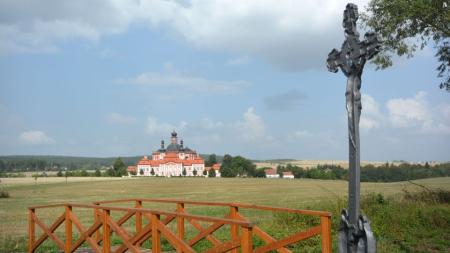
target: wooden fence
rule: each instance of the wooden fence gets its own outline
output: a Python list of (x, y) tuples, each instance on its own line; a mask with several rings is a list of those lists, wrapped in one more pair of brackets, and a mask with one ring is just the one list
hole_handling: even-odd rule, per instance
[[(209, 253), (229, 252), (234, 253), (262, 253), (276, 250), (280, 253), (292, 253), (287, 246), (317, 235), (321, 235), (322, 252), (331, 252), (331, 216), (329, 212), (283, 208), (235, 203), (206, 202), (165, 199), (122, 199), (118, 200), (97, 202), (90, 205), (70, 203), (29, 207), (29, 252), (35, 252), (42, 243), (50, 238), (62, 252), (74, 252), (84, 244), (85, 248), (87, 243), (93, 252), (144, 252), (142, 246), (148, 239), (151, 243), (151, 253), (161, 253), (161, 237), (165, 238), (170, 245), (179, 253), (197, 252), (192, 248), (201, 241), (205, 239), (211, 243), (212, 247), (202, 252)], [(281, 239), (275, 239), (261, 228), (254, 224), (239, 211), (244, 209), (252, 209), (275, 212), (281, 212), (320, 217), (320, 225), (312, 227)], [(189, 214), (186, 209), (186, 205), (226, 207), (230, 209), (224, 217), (212, 217)], [(49, 208), (63, 208), (64, 210), (49, 227), (38, 218), (37, 211)], [(89, 227), (85, 227), (75, 213), (74, 209), (90, 209), (93, 213), (93, 221)], [(174, 204), (174, 211), (164, 211), (145, 208), (144, 204), (149, 202)], [(228, 227), (230, 234), (229, 238), (224, 241), (217, 238), (212, 234), (223, 227)], [(199, 232), (194, 237), (188, 238), (185, 233), (185, 224), (189, 224)], [(111, 236), (114, 232), (123, 244), (111, 247)], [(134, 227), (132, 232), (122, 226), (134, 216)], [(254, 247), (253, 240), (255, 236), (266, 243), (258, 247)], [(64, 236), (55, 232), (64, 223)], [(134, 207), (127, 207), (109, 206), (120, 204), (132, 204)], [(73, 227), (78, 230), (78, 238), (73, 238)], [(36, 239), (36, 226), (43, 232)], [(173, 221), (177, 222), (173, 232), (169, 224)], [(112, 212), (121, 218), (113, 219)]]

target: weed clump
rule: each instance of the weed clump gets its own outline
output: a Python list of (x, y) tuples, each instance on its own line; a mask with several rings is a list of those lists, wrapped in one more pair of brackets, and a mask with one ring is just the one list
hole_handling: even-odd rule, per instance
[(420, 202), (424, 203), (443, 204), (450, 204), (450, 191), (439, 189), (428, 189), (418, 192), (410, 192), (406, 190), (402, 190), (404, 191), (403, 199), (407, 202)]
[(9, 198), (10, 197), (9, 192), (5, 191), (6, 190), (1, 190), (0, 193), (0, 198)]

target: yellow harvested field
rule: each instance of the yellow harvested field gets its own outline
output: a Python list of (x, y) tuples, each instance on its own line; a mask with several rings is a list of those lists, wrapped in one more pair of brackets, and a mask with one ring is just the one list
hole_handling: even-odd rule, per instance
[[(96, 201), (124, 198), (168, 198), (189, 200), (235, 202), (305, 209), (314, 202), (324, 200), (345, 197), (347, 192), (347, 182), (335, 180), (289, 179), (215, 178), (70, 178), (67, 184), (64, 178), (47, 178), (47, 182), (40, 177), (36, 184), (33, 178), (28, 178), (9, 180), (2, 178), (2, 187), (9, 192), (10, 198), (0, 199), (0, 244), (11, 237), (25, 237), (27, 229), (27, 207), (37, 205), (68, 202), (89, 203)], [(395, 183), (362, 183), (361, 189), (363, 193), (373, 192), (388, 195), (400, 194), (404, 188), (412, 192), (421, 188), (408, 182), (397, 182)], [(414, 180), (425, 186), (450, 190), (450, 177), (419, 180)], [(58, 213), (48, 213), (49, 217), (54, 217)]]
[[(254, 164), (258, 167), (256, 168), (266, 167), (270, 167), (275, 168), (279, 165), (286, 166), (284, 165), (290, 164), (295, 165), (301, 167), (305, 169), (316, 167), (318, 165), (338, 165), (342, 167), (343, 168), (348, 169), (348, 161), (340, 160), (275, 160), (277, 161), (265, 162), (258, 162)], [(361, 161), (361, 165), (363, 166), (369, 164), (371, 164), (375, 166), (379, 166), (384, 164), (387, 162), (377, 161)], [(400, 162), (390, 162), (390, 164), (397, 165), (401, 164), (400, 163)]]

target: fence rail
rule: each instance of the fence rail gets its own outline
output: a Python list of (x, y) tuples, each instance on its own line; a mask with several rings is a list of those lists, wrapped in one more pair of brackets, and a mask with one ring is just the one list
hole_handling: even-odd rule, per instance
[[(321, 211), (303, 210), (236, 203), (188, 201), (167, 199), (121, 199), (117, 200), (95, 202), (91, 205), (71, 203), (29, 207), (29, 252), (34, 252), (47, 240), (53, 241), (60, 250), (66, 252), (74, 252), (83, 245), (89, 245), (93, 252), (142, 252), (142, 246), (148, 239), (151, 243), (151, 253), (161, 253), (161, 237), (167, 240), (170, 245), (179, 253), (197, 252), (192, 248), (204, 239), (210, 242), (212, 247), (203, 252), (208, 253), (230, 252), (255, 253), (271, 252), (275, 250), (281, 253), (292, 253), (287, 246), (315, 236), (321, 235), (322, 252), (331, 252), (331, 213)], [(283, 212), (320, 217), (320, 225), (312, 227), (280, 239), (276, 239), (253, 223), (240, 212), (243, 209), (252, 209), (275, 212)], [(213, 217), (189, 214), (186, 209), (186, 205), (226, 207), (230, 209), (224, 217)], [(64, 211), (48, 226), (36, 215), (36, 210), (64, 207)], [(73, 209), (87, 209), (93, 211), (94, 220), (89, 227), (85, 227), (75, 213)], [(165, 211), (149, 209), (144, 207), (146, 202), (175, 204), (174, 211)], [(224, 242), (212, 234), (223, 227), (229, 227), (230, 236)], [(191, 238), (187, 238), (185, 230), (186, 224), (190, 224), (198, 233)], [(120, 240), (122, 244), (113, 248), (111, 246), (111, 237), (114, 233)], [(133, 233), (122, 226), (134, 217), (134, 224)], [(261, 239), (266, 245), (254, 247), (253, 240), (254, 236)], [(128, 202), (134, 207), (121, 207), (108, 205)], [(64, 236), (55, 232), (64, 223)], [(40, 237), (36, 239), (36, 227), (42, 231)], [(121, 215), (119, 219), (114, 219), (110, 212)], [(174, 231), (168, 226), (172, 222), (176, 223)], [(78, 232), (78, 238), (73, 238), (75, 228)]]

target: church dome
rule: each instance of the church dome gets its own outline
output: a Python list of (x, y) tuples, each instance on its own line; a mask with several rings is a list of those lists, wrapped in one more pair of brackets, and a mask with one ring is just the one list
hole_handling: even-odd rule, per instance
[(181, 147), (180, 145), (175, 143), (172, 143), (168, 145), (166, 149), (166, 151), (178, 151), (182, 148)]

